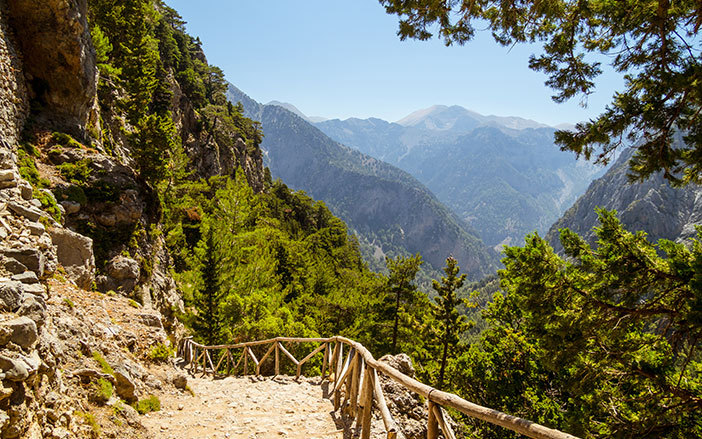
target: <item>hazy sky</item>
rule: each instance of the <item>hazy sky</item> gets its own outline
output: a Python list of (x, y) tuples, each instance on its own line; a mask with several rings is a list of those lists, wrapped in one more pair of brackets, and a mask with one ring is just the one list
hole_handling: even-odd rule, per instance
[(400, 41), (397, 35), (397, 17), (386, 14), (378, 0), (165, 0), (188, 22), (187, 29), (190, 34), (200, 37), (209, 62), (222, 68), (228, 80), (257, 101), (264, 103), (274, 100), (292, 103), (309, 116), (321, 116), (329, 118), (374, 117), (395, 121), (416, 110), (437, 104), (460, 105), (485, 115), (518, 116), (553, 125), (565, 122), (573, 123), (596, 116), (610, 100), (612, 92), (623, 83), (617, 75), (608, 74), (594, 95), (589, 96), (587, 109), (582, 109), (578, 97), (565, 104), (556, 104), (551, 100), (552, 90), (544, 86), (545, 75), (527, 69), (528, 57), (539, 47), (515, 46), (511, 50), (495, 44), (488, 32), (478, 32), (476, 39), (463, 46), (446, 47), (439, 41)]

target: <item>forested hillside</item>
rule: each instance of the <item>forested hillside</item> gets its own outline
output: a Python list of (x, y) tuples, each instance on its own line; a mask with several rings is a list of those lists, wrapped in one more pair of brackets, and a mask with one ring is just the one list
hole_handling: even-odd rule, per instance
[(316, 199), (324, 200), (334, 212), (348, 223), (350, 228), (359, 235), (362, 245), (370, 244), (367, 259), (383, 259), (383, 255), (395, 256), (419, 253), (433, 269), (439, 270), (448, 255), (453, 255), (474, 281), (496, 270), (497, 254), (484, 246), (475, 231), (439, 202), (433, 194), (406, 172), (333, 141), (309, 123), (291, 112), (277, 105), (261, 105), (231, 85), (227, 96), (233, 102), (241, 102), (248, 116), (260, 120), (266, 135), (262, 143), (273, 176), (278, 177), (294, 188), (304, 190)]

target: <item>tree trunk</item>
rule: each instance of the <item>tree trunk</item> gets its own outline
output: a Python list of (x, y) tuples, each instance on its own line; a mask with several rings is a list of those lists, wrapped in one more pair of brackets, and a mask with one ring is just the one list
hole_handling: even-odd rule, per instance
[(396, 296), (396, 303), (395, 314), (393, 334), (391, 348), (391, 352), (396, 355), (396, 345), (398, 329), (399, 319), (400, 292), (398, 289)]

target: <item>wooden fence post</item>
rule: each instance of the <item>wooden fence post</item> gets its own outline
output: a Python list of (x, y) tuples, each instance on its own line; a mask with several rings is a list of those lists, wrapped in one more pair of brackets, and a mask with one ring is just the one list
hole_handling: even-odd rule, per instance
[(435, 410), (435, 405), (436, 405), (433, 401), (429, 400), (428, 403), (428, 414), (427, 435), (427, 439), (438, 439), (438, 421), (436, 417)]
[(276, 339), (275, 344), (275, 374), (277, 377), (280, 373), (280, 369), (279, 352), (279, 343)]
[(330, 351), (328, 343), (325, 343), (324, 353), (323, 358), (323, 366), (321, 370), (321, 378), (323, 381), (326, 376), (327, 364), (328, 364)]
[(362, 408), (361, 422), (362, 430), (361, 439), (369, 439), (371, 430), (371, 419), (373, 400), (373, 394), (375, 386), (374, 382), (375, 376), (375, 370), (368, 366), (367, 365), (363, 380), (364, 381), (363, 385), (362, 400), (363, 405)]

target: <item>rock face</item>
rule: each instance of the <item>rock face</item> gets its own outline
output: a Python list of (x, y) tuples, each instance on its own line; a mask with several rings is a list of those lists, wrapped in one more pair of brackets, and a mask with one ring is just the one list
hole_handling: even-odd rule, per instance
[(10, 24), (14, 29), (23, 57), (23, 69), (29, 85), (30, 96), (45, 105), (41, 117), (48, 119), (55, 128), (64, 130), (81, 138), (86, 138), (86, 129), (90, 123), (97, 129), (97, 113), (93, 110), (95, 106), (97, 78), (95, 55), (92, 45), (87, 20), (87, 0), (68, 1), (58, 0), (24, 0), (8, 2), (7, 10)]
[(595, 237), (591, 229), (598, 224), (595, 207), (602, 207), (610, 210), (615, 209), (624, 227), (631, 232), (642, 230), (648, 234), (649, 241), (656, 242), (660, 239), (666, 239), (674, 241), (680, 241), (696, 236), (695, 226), (702, 224), (702, 187), (695, 185), (689, 185), (683, 188), (672, 188), (660, 172), (641, 183), (629, 183), (627, 176), (628, 162), (634, 151), (630, 148), (623, 153), (604, 176), (594, 181), (583, 196), (552, 226), (547, 235), (547, 239), (557, 251), (563, 250), (559, 240), (558, 228), (568, 228), (586, 238), (593, 245)]
[(53, 228), (49, 231), (53, 243), (56, 247), (58, 261), (64, 268), (69, 277), (79, 286), (86, 289), (90, 288), (93, 278), (95, 267), (95, 263), (92, 246), (94, 242), (89, 238), (64, 228)]

